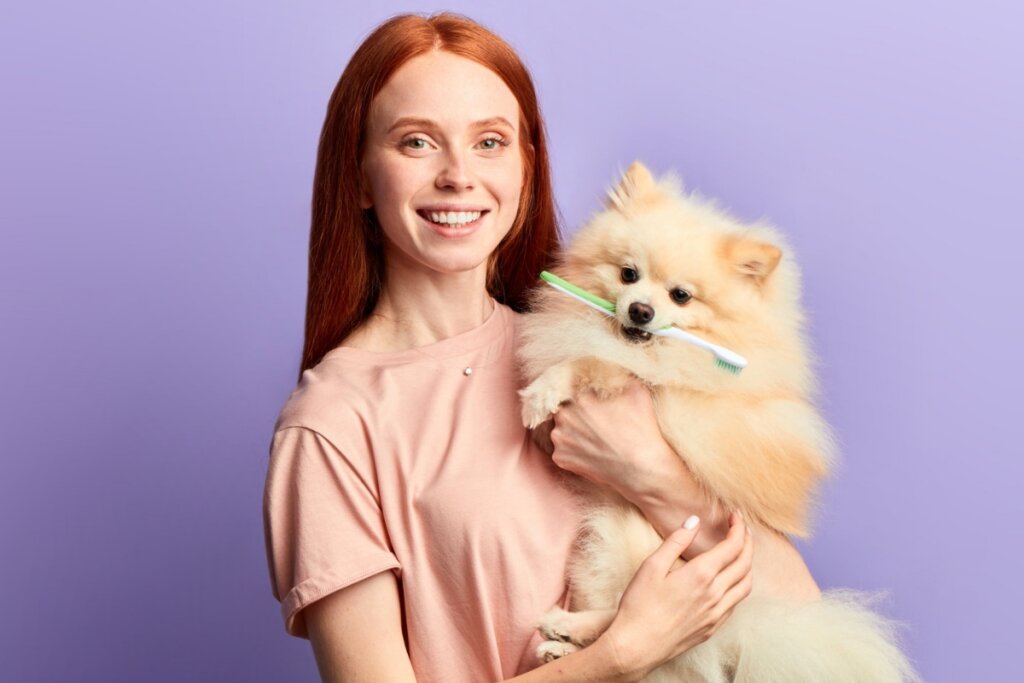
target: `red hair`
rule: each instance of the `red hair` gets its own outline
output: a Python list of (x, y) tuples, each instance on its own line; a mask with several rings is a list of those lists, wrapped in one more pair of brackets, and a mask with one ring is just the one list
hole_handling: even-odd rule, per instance
[(514, 50), (502, 39), (471, 20), (448, 12), (431, 16), (399, 15), (380, 25), (357, 49), (332, 92), (320, 138), (313, 188), (305, 336), (300, 372), (312, 367), (366, 319), (375, 307), (383, 285), (384, 267), (383, 244), (373, 211), (360, 209), (360, 166), (367, 118), (372, 101), (395, 71), (410, 59), (436, 49), (471, 59), (495, 72), (516, 96), (520, 111), (520, 137), (524, 161), (524, 182), (516, 219), (508, 235), (500, 243), (488, 263), (488, 292), (497, 300), (519, 311), (526, 308), (526, 291), (537, 281), (538, 275), (554, 261), (560, 245), (544, 130), (532, 78)]

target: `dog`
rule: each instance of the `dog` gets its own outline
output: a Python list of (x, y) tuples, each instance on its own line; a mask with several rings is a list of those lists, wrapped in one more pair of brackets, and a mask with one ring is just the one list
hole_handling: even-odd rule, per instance
[[(530, 313), (523, 317), (517, 353), (526, 385), (521, 391), (523, 423), (534, 429), (548, 422), (561, 404), (588, 390), (605, 397), (615, 396), (634, 375), (650, 386), (662, 434), (709, 494), (750, 522), (800, 539), (810, 536), (818, 487), (837, 464), (832, 431), (814, 406), (815, 380), (805, 335), (805, 316), (800, 303), (800, 273), (782, 234), (766, 223), (743, 224), (710, 200), (685, 192), (674, 175), (657, 179), (639, 162), (632, 164), (609, 194), (607, 204), (578, 232), (553, 271), (562, 278), (616, 305), (614, 316), (606, 316), (546, 286), (532, 291)], [(872, 610), (872, 596), (848, 590), (826, 590), (818, 600), (797, 601), (760, 592), (755, 576), (754, 589), (712, 637), (652, 672), (645, 680), (756, 683), (902, 683), (920, 680), (897, 643), (895, 624)], [(571, 611), (553, 610), (538, 623), (546, 639), (537, 654), (548, 661), (590, 644), (608, 626), (629, 579), (662, 539), (637, 509), (616, 494), (591, 487), (582, 531), (569, 563)], [(723, 371), (706, 349), (650, 333), (670, 324), (743, 355), (750, 364), (738, 374)]]

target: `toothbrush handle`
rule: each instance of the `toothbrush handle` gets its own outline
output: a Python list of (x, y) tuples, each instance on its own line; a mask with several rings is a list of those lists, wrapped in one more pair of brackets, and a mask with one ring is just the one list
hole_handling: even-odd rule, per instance
[(694, 345), (712, 352), (716, 352), (721, 348), (693, 334), (674, 326), (670, 326), (654, 332), (664, 336), (673, 337), (688, 342)]
[(739, 368), (745, 368), (748, 364), (747, 360), (742, 356), (734, 352), (707, 341), (686, 331), (672, 326), (657, 331), (656, 334), (671, 337), (685, 341), (711, 352), (719, 359)]
[(549, 285), (561, 293), (565, 294), (603, 313), (608, 316), (612, 317), (615, 315), (605, 308), (598, 304), (583, 297), (578, 295), (571, 291), (560, 286), (554, 282), (545, 280)]

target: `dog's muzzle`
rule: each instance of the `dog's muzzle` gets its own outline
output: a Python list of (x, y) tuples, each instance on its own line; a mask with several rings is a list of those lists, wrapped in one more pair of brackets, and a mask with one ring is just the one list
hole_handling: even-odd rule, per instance
[(621, 326), (621, 331), (624, 337), (629, 341), (635, 343), (639, 343), (649, 341), (652, 337), (651, 333), (640, 328)]
[[(639, 325), (645, 325), (653, 319), (655, 314), (654, 308), (647, 304), (639, 302), (632, 302), (627, 309), (630, 322)], [(635, 343), (648, 341), (652, 337), (651, 333), (639, 327), (634, 327), (623, 325), (622, 332), (626, 339)]]

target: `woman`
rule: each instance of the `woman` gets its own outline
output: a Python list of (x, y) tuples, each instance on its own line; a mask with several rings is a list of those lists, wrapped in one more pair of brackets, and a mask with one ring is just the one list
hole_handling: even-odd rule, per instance
[[(290, 634), (310, 637), (324, 681), (637, 680), (660, 663), (706, 639), (751, 588), (752, 539), (740, 520), (707, 500), (659, 433), (649, 395), (639, 386), (611, 403), (584, 399), (560, 412), (551, 434), (553, 459), (540, 452), (519, 422), (513, 312), (559, 247), (543, 129), (530, 76), (509, 46), (475, 23), (453, 15), (397, 17), (380, 26), (357, 50), (332, 95), (320, 143), (315, 182), (303, 374), (276, 424), (264, 503), (270, 573)], [(612, 626), (588, 648), (538, 667), (534, 621), (555, 604), (567, 605), (563, 571), (580, 514), (552, 464), (621, 489), (667, 538), (630, 583)], [(781, 539), (766, 536), (767, 555), (802, 568), (796, 552)], [(799, 590), (817, 591), (804, 567)]]

